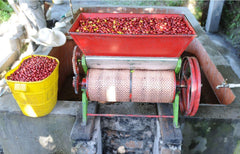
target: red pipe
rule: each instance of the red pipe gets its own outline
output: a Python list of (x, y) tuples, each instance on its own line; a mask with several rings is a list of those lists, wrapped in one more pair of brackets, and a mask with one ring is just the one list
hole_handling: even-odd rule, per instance
[(222, 75), (218, 70), (214, 64), (211, 60), (207, 52), (201, 43), (198, 39), (194, 39), (189, 45), (186, 50), (188, 52), (193, 54), (197, 57), (201, 67), (213, 90), (218, 99), (219, 103), (227, 105), (230, 104), (234, 101), (235, 97), (231, 89), (227, 88), (224, 88), (216, 89), (216, 86), (222, 84), (224, 80), (223, 76)]

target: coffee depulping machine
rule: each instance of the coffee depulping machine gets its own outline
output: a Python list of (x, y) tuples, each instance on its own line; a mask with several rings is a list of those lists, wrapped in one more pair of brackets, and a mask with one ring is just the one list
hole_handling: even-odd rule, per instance
[[(87, 113), (88, 100), (100, 102), (121, 102), (166, 103), (173, 103), (173, 116), (163, 116), (165, 115), (153, 116), (149, 115), (148, 117), (152, 117), (173, 118), (173, 125), (178, 128), (178, 121), (179, 107), (182, 114), (189, 116), (194, 116), (198, 110), (201, 91), (201, 76), (199, 64), (195, 57), (180, 57), (190, 42), (196, 37), (196, 33), (184, 15), (178, 14), (132, 14), (92, 13), (81, 13), (71, 28), (69, 32), (76, 43), (83, 53), (83, 55), (77, 50), (77, 46), (74, 48), (72, 61), (74, 74), (73, 81), (73, 86), (77, 94), (79, 90), (79, 85), (81, 85), (82, 97), (82, 122), (85, 126), (87, 122), (87, 116), (103, 116), (99, 114), (92, 115)], [(79, 19), (87, 18), (126, 17), (147, 17), (159, 18), (167, 16), (179, 16), (183, 17), (187, 25), (193, 32), (193, 34), (177, 35), (127, 35), (90, 33), (83, 33), (75, 32), (79, 25)], [(81, 64), (86, 76), (80, 83), (79, 70)], [(140, 115), (132, 115), (130, 116), (140, 117)], [(107, 115), (114, 116), (109, 114)]]

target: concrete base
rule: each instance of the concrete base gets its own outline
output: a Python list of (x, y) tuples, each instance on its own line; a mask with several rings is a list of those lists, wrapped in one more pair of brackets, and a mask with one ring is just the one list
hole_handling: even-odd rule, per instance
[(21, 41), (24, 39), (26, 39), (26, 33), (24, 27), (18, 23), (14, 29), (10, 32), (5, 33), (3, 36), (0, 36), (0, 46), (2, 47), (2, 51), (0, 54), (0, 72), (1, 72), (9, 68), (18, 58), (20, 54), (21, 49), (24, 43)]
[(2, 147), (4, 153), (15, 154), (15, 153), (22, 154), (28, 154), (37, 153), (41, 154), (52, 153), (70, 153), (71, 151), (72, 144), (69, 136), (74, 122), (76, 113), (79, 106), (79, 102), (67, 101), (58, 101), (53, 111), (48, 115), (44, 117), (36, 118), (27, 117), (22, 114), (14, 99), (11, 94), (0, 97), (0, 144)]
[[(87, 117), (87, 124), (85, 125), (83, 125), (82, 120), (82, 108), (79, 108), (78, 113), (77, 111), (76, 119), (71, 132), (71, 140), (75, 140), (74, 141), (78, 140), (82, 140), (87, 141), (91, 140), (94, 126), (95, 122), (95, 117)], [(95, 102), (90, 102), (88, 106), (88, 113), (96, 113), (97, 103)]]
[(85, 141), (73, 141), (73, 147), (71, 148), (71, 152), (74, 154), (102, 154), (102, 136), (101, 131), (100, 118), (98, 117), (99, 118), (95, 118), (94, 123), (94, 131), (93, 131), (91, 140)]
[(183, 142), (183, 153), (206, 153), (210, 154), (215, 153), (221, 154), (226, 153), (232, 153), (236, 154), (240, 153), (240, 130), (239, 132), (240, 126), (240, 120), (229, 120), (227, 121), (223, 119), (200, 119), (196, 118), (196, 119), (185, 118), (184, 123), (181, 127), (182, 129), (184, 139)]
[[(163, 143), (167, 145), (173, 145), (177, 147), (180, 146), (181, 148), (182, 140), (183, 140), (181, 130), (178, 128), (174, 128), (173, 123), (173, 119), (169, 118), (159, 118), (161, 131), (160, 131)], [(172, 104), (161, 103), (157, 104), (157, 106), (159, 115), (173, 115), (173, 106)]]

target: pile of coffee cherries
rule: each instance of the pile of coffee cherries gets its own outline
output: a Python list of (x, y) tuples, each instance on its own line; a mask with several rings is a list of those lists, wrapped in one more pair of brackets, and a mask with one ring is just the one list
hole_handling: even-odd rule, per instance
[(160, 18), (152, 17), (154, 18), (146, 17), (126, 17), (118, 18), (114, 17), (104, 18), (88, 18), (79, 20), (79, 26), (76, 30), (76, 32), (87, 33), (95, 33), (116, 34), (124, 34), (139, 35), (146, 34), (165, 35), (170, 35), (189, 34), (193, 34), (193, 32), (186, 23), (186, 20), (181, 16), (167, 16)]
[(20, 66), (14, 73), (7, 77), (8, 80), (18, 81), (27, 82), (31, 82), (38, 81), (42, 80), (46, 78), (53, 72), (56, 67), (58, 63), (56, 60), (51, 58), (39, 56), (33, 56), (29, 58), (24, 60), (21, 64)]

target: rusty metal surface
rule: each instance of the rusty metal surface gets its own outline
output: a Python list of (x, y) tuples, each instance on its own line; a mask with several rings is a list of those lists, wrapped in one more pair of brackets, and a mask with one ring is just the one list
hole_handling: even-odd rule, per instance
[(210, 84), (212, 89), (217, 97), (219, 102), (226, 105), (230, 104), (234, 101), (235, 97), (231, 89), (228, 88), (216, 89), (216, 86), (222, 84), (224, 80), (223, 76), (222, 75), (218, 70), (214, 64), (211, 60), (207, 52), (199, 40), (195, 39), (189, 44), (189, 45), (186, 50), (187, 51), (193, 54), (197, 57), (201, 67), (204, 73)]
[[(59, 70), (59, 82), (58, 80), (59, 93), (61, 92), (62, 88), (65, 83), (66, 80), (70, 75), (72, 79), (73, 72), (72, 65), (72, 61), (73, 49), (76, 44), (75, 43), (73, 40), (67, 40), (67, 41), (64, 46), (58, 47), (53, 48), (49, 54), (49, 56), (51, 56), (55, 57), (60, 61)], [(84, 72), (83, 71), (81, 67), (80, 68), (80, 78), (83, 77)]]
[(132, 74), (132, 101), (135, 102), (143, 102), (164, 103), (172, 103), (175, 97), (176, 83), (175, 72), (173, 71), (149, 71), (135, 70)]
[(105, 70), (93, 69), (89, 69), (87, 80), (87, 88), (88, 96), (91, 101), (110, 102), (129, 102), (130, 100), (130, 70)]

